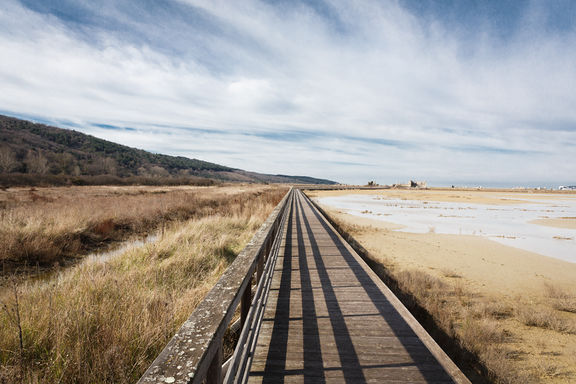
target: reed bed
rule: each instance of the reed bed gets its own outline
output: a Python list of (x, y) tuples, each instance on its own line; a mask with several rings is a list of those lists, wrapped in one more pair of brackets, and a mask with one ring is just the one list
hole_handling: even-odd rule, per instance
[(6, 271), (25, 266), (51, 266), (136, 234), (142, 234), (163, 226), (169, 222), (204, 216), (232, 209), (240, 209), (251, 195), (259, 195), (275, 187), (261, 186), (197, 187), (87, 187), (7, 190), (0, 192), (0, 241), (4, 246), (0, 249), (0, 262)]
[[(164, 236), (156, 242), (132, 249), (105, 262), (87, 260), (61, 272), (47, 281), (27, 281), (3, 290), (0, 295), (0, 383), (128, 383), (137, 380), (247, 242), (286, 192), (284, 188), (259, 187), (233, 194), (217, 189), (212, 196), (196, 196), (194, 200), (184, 200), (187, 204), (200, 201), (203, 213), (183, 222), (172, 222), (166, 229)], [(157, 208), (162, 206), (161, 202), (150, 203)]]

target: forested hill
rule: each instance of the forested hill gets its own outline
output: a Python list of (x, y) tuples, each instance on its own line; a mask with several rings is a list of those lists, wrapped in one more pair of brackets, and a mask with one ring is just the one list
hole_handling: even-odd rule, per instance
[(33, 176), (46, 182), (64, 180), (75, 183), (103, 183), (129, 179), (135, 182), (146, 180), (164, 181), (168, 183), (183, 182), (202, 183), (202, 178), (230, 181), (317, 184), (334, 184), (332, 181), (308, 177), (262, 174), (240, 170), (200, 160), (177, 156), (156, 154), (107, 141), (72, 130), (58, 128), (0, 115), (0, 173), (3, 177), (3, 184), (18, 183), (18, 179), (33, 180)]

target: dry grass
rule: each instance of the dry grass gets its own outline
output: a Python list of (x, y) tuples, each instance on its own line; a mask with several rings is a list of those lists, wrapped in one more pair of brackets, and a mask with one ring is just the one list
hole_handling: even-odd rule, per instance
[[(521, 352), (517, 349), (522, 342), (513, 332), (514, 322), (518, 321), (526, 325), (545, 329), (561, 334), (576, 334), (576, 325), (572, 319), (564, 317), (549, 307), (538, 308), (533, 305), (523, 305), (519, 303), (513, 306), (494, 299), (476, 296), (465, 288), (460, 281), (443, 280), (421, 271), (414, 270), (398, 271), (393, 268), (390, 272), (402, 290), (413, 296), (420, 307), (424, 308), (432, 317), (437, 325), (444, 333), (458, 342), (465, 350), (474, 353), (491, 382), (505, 384), (520, 384), (541, 382), (564, 375), (567, 370), (544, 358), (536, 359), (537, 364), (528, 369), (522, 362)], [(560, 299), (565, 299), (564, 295), (560, 295)]]
[(529, 384), (541, 382), (539, 379), (529, 372), (517, 368), (515, 363), (519, 358), (517, 352), (501, 344), (497, 344), (493, 346), (487, 346), (486, 348), (481, 354), (483, 360), (486, 364), (487, 374), (491, 381), (498, 384)]
[[(402, 289), (414, 296), (418, 302), (432, 317), (437, 325), (444, 333), (453, 338), (460, 346), (474, 355), (483, 368), (485, 373), (490, 381), (501, 384), (514, 384), (538, 382), (538, 377), (544, 373), (528, 372), (518, 365), (519, 355), (517, 350), (510, 344), (516, 340), (508, 321), (514, 318), (517, 312), (514, 307), (496, 300), (478, 296), (467, 290), (460, 281), (445, 281), (420, 271), (401, 271), (392, 273)], [(547, 370), (556, 369), (554, 365), (549, 364)], [(558, 326), (554, 329), (559, 330)]]
[(479, 301), (470, 309), (470, 313), (474, 318), (481, 319), (485, 319), (490, 318), (498, 320), (508, 319), (514, 315), (514, 308), (507, 304), (500, 301)]
[(444, 269), (440, 272), (442, 272), (443, 276), (450, 278), (461, 278), (463, 277), (459, 274), (450, 269)]
[(561, 288), (547, 283), (545, 287), (547, 296), (551, 299), (553, 303), (553, 307), (558, 310), (572, 313), (576, 313), (576, 294), (567, 292)]
[(19, 347), (18, 327), (8, 314), (16, 309), (15, 295), (7, 289), (0, 293), (0, 300), (6, 305), (7, 311), (0, 312), (0, 383), (39, 382), (70, 383), (132, 383), (139, 377), (245, 244), (284, 194), (285, 190), (268, 188), (258, 193), (251, 192), (222, 198), (216, 192), (213, 204), (206, 204), (214, 213), (169, 226), (162, 240), (133, 249), (106, 262), (86, 261), (60, 273), (46, 282), (27, 282), (17, 287), (19, 308), (23, 338), (23, 349)]
[[(420, 307), (424, 308), (432, 317), (439, 328), (447, 335), (455, 340), (467, 351), (473, 353), (481, 364), (490, 381), (503, 384), (512, 384), (546, 382), (555, 378), (562, 379), (571, 369), (559, 363), (540, 357), (534, 360), (535, 364), (526, 364), (522, 355), (522, 341), (516, 333), (516, 321), (531, 327), (538, 327), (557, 334), (568, 335), (576, 334), (576, 324), (570, 316), (566, 316), (549, 306), (524, 303), (508, 304), (492, 298), (478, 296), (463, 287), (460, 280), (444, 280), (418, 270), (399, 270), (393, 267), (389, 272), (402, 290), (414, 297)], [(565, 307), (569, 296), (565, 292), (548, 289), (558, 301), (549, 304), (560, 310)]]
[[(502, 384), (529, 383), (529, 377), (523, 372), (515, 367), (516, 354), (507, 347), (512, 338), (511, 333), (500, 320), (510, 318), (514, 313), (514, 309), (502, 303), (478, 297), (464, 287), (460, 280), (452, 281), (439, 278), (418, 270), (399, 270), (392, 269), (391, 274), (401, 290), (407, 293), (415, 299), (419, 307), (424, 308), (434, 320), (435, 324), (449, 337), (456, 341), (464, 350), (472, 353), (485, 369), (485, 373), (491, 381)], [(453, 356), (457, 358), (465, 358), (458, 356)]]
[(460, 327), (458, 332), (462, 345), (468, 350), (480, 355), (485, 351), (487, 346), (505, 343), (510, 336), (508, 332), (502, 328), (502, 324), (495, 320), (483, 318), (477, 319), (471, 317), (465, 318)]
[(130, 235), (148, 232), (168, 222), (206, 216), (232, 208), (241, 209), (247, 195), (259, 195), (273, 188), (264, 186), (252, 187), (234, 187), (86, 187), (7, 190), (0, 193), (0, 200), (5, 208), (0, 210), (0, 242), (4, 245), (0, 250), (0, 260), (8, 270), (23, 265), (34, 266), (38, 264), (48, 266), (67, 258), (76, 256), (115, 241), (126, 239)]
[(552, 310), (548, 308), (535, 306), (527, 307), (522, 306), (517, 312), (517, 317), (524, 325), (542, 328), (552, 330), (561, 333), (576, 334), (576, 323), (572, 320), (561, 317)]

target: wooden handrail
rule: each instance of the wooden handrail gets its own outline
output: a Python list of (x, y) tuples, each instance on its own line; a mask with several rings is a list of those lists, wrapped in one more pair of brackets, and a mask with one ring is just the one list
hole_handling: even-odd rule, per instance
[[(278, 234), (271, 245), (270, 250), (266, 252), (270, 254), (264, 265), (258, 269), (258, 282), (251, 305), (232, 357), (226, 363), (226, 374), (223, 382), (227, 384), (239, 384), (247, 382), (249, 371), (254, 353), (256, 348), (258, 335), (261, 327), (265, 309), (274, 273), (275, 265), (280, 249), (283, 237)], [(285, 210), (279, 225), (281, 231), (287, 219), (291, 212), (295, 193), (292, 193), (287, 202), (287, 206)]]
[(292, 188), (276, 207), (251, 240), (226, 270), (216, 284), (181, 327), (154, 361), (137, 383), (143, 384), (154, 383), (203, 383), (222, 383), (222, 339), (239, 303), (242, 302), (241, 316), (242, 328), (246, 325), (245, 321), (249, 316), (249, 310), (251, 305), (252, 281), (255, 271), (257, 280), (263, 275), (263, 267), (273, 247), (274, 242), (281, 228), (281, 223), (287, 207), (293, 193)]

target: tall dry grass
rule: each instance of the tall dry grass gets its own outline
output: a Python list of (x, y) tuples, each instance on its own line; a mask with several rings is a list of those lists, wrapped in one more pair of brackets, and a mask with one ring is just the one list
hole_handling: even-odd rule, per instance
[(528, 326), (552, 330), (559, 333), (572, 334), (576, 334), (576, 322), (565, 318), (556, 313), (553, 309), (542, 306), (532, 306), (530, 307), (520, 307), (517, 311), (517, 318), (524, 324)]
[(0, 242), (3, 246), (0, 250), (0, 262), (4, 264), (4, 268), (13, 269), (24, 265), (33, 266), (37, 265), (48, 266), (67, 258), (74, 257), (115, 241), (122, 240), (133, 234), (145, 233), (161, 226), (168, 222), (209, 215), (231, 209), (241, 209), (248, 195), (258, 195), (276, 188), (267, 186), (233, 187), (87, 187), (34, 189), (7, 191), (2, 192), (1, 200), (4, 208), (0, 210)]
[(549, 285), (546, 289), (556, 301), (539, 305), (519, 301), (512, 304), (500, 301), (497, 297), (486, 297), (476, 294), (465, 287), (458, 279), (442, 279), (418, 270), (403, 270), (397, 267), (388, 268), (391, 278), (396, 281), (401, 291), (410, 298), (407, 305), (413, 310), (421, 308), (431, 316), (437, 328), (460, 346), (461, 350), (452, 348), (453, 357), (474, 368), (491, 382), (503, 384), (519, 384), (549, 382), (551, 378), (568, 376), (573, 369), (559, 365), (541, 356), (536, 357), (536, 366), (527, 363), (523, 355), (527, 346), (522, 338), (522, 334), (517, 332), (520, 325), (548, 330), (559, 336), (576, 334), (576, 319), (569, 315), (564, 316), (561, 311), (566, 311), (570, 306), (572, 295), (558, 287)]
[(546, 293), (547, 297), (552, 300), (552, 304), (554, 309), (565, 312), (576, 313), (576, 292), (568, 292), (560, 288), (550, 284), (545, 284)]
[[(2, 291), (0, 299), (6, 308), (0, 312), (0, 383), (41, 382), (66, 383), (133, 383), (144, 371), (181, 324), (185, 320), (283, 196), (286, 190), (267, 188), (263, 191), (231, 196), (205, 204), (214, 213), (169, 226), (164, 237), (156, 242), (133, 249), (106, 262), (85, 261), (61, 273), (46, 282), (27, 282), (17, 286), (17, 297), (10, 288)], [(11, 315), (15, 310), (18, 297), (19, 326)], [(19, 340), (19, 327), (23, 336), (22, 349)]]

